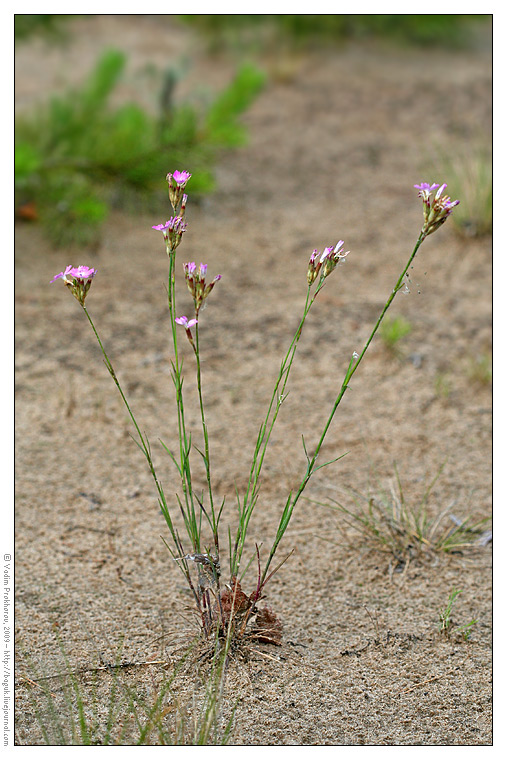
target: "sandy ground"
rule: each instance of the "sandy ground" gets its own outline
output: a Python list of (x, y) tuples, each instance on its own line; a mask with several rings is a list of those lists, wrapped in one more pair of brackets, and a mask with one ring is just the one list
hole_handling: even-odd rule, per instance
[[(491, 59), (487, 44), (465, 52), (432, 52), (346, 45), (342, 49), (287, 57), (269, 65), (270, 82), (243, 120), (250, 132), (250, 144), (219, 159), (217, 192), (199, 205), (188, 202), (189, 229), (177, 254), (181, 260), (207, 261), (211, 274), (222, 273), (202, 320), (201, 341), (215, 490), (227, 498), (226, 516), (234, 521), (234, 488), (243, 489), (257, 432), (281, 358), (297, 326), (304, 303), (307, 259), (312, 250), (344, 239), (351, 253), (345, 266), (334, 273), (309, 318), (267, 460), (259, 503), (251, 526), (251, 543), (271, 544), (286, 495), (305, 473), (301, 433), (307, 442), (317, 441), (353, 350), (360, 350), (418, 235), (423, 213), (413, 183), (446, 180), (427, 171), (431, 145), (472, 151), (479, 135), (488, 136), (491, 122)], [(108, 222), (98, 251), (54, 251), (30, 224), (16, 228), (16, 523), (17, 743), (43, 744), (41, 722), (53, 726), (47, 694), (26, 680), (66, 671), (58, 637), (72, 669), (97, 667), (121, 661), (173, 660), (191, 632), (186, 585), (160, 538), (166, 530), (144, 460), (130, 438), (131, 428), (82, 312), (63, 286), (47, 282), (69, 263), (100, 267), (87, 303), (134, 410), (150, 440), (168, 493), (177, 490), (174, 469), (156, 441), (177, 445), (165, 291), (167, 262), (161, 237), (149, 228), (163, 219), (114, 214)], [(296, 551), (267, 587), (267, 601), (284, 622), (283, 646), (261, 645), (231, 663), (223, 700), (223, 721), (238, 703), (231, 742), (239, 745), (411, 744), (482, 745), (491, 743), (491, 545), (452, 555), (432, 554), (400, 565), (374, 550), (333, 511), (302, 500), (279, 551)], [(323, 457), (348, 456), (316, 475), (306, 495), (313, 500), (339, 499), (352, 506), (346, 487), (366, 494), (376, 478), (387, 488), (398, 466), (407, 500), (413, 504), (445, 461), (428, 508), (433, 516), (451, 504), (454, 515), (487, 518), (491, 508), (491, 386), (472, 379), (470, 366), (491, 350), (491, 240), (460, 238), (449, 223), (424, 243), (411, 274), (411, 294), (397, 296), (391, 314), (409, 319), (414, 329), (402, 342), (402, 357), (391, 356), (378, 337), (356, 375), (329, 433)], [(39, 41), (17, 46), (16, 104), (28, 107), (54, 89), (83, 77), (105, 46), (115, 45), (129, 52), (132, 73), (150, 61), (160, 66), (189, 54), (193, 65), (182, 89), (203, 85), (213, 90), (229, 81), (236, 63), (226, 57), (210, 58), (203, 43), (169, 18), (101, 17), (74, 20), (71, 45), (54, 49)], [(166, 721), (183, 708), (191, 725), (192, 698), (203, 690), (194, 666), (185, 668), (167, 699)], [(168, 665), (120, 670), (120, 683), (136, 689), (138, 702), (154, 700)], [(91, 715), (106, 716), (113, 680), (109, 670), (78, 676)], [(461, 590), (452, 617), (458, 626), (477, 618), (470, 640), (438, 633), (438, 614), (454, 587)], [(198, 431), (198, 409), (190, 403), (192, 354), (185, 345), (189, 424)], [(65, 712), (63, 684), (51, 680), (55, 703)], [(114, 728), (130, 741), (126, 716)], [(190, 301), (182, 288), (180, 311), (189, 313)]]

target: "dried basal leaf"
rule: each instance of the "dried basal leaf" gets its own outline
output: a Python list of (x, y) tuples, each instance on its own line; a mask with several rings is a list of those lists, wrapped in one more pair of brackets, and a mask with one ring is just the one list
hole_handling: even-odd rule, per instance
[(256, 616), (254, 625), (252, 632), (255, 638), (260, 642), (273, 644), (279, 646), (281, 645), (283, 629), (283, 625), (280, 619), (267, 607), (260, 609)]
[(240, 583), (234, 575), (230, 583), (220, 592), (220, 602), (224, 618), (229, 619), (231, 615), (235, 616), (239, 613), (246, 612), (251, 605), (250, 599), (242, 590)]

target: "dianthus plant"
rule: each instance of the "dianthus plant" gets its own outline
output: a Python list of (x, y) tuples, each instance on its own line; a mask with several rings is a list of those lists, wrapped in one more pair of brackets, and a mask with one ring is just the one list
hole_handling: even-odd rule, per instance
[[(210, 279), (205, 263), (182, 262), (186, 282), (193, 304), (193, 314), (189, 317), (179, 314), (176, 299), (175, 274), (177, 263), (177, 251), (187, 227), (185, 212), (188, 199), (185, 189), (192, 175), (187, 171), (175, 171), (167, 176), (172, 215), (169, 220), (152, 228), (162, 233), (168, 258), (168, 310), (174, 355), (171, 372), (175, 390), (179, 446), (176, 452), (161, 443), (173, 463), (180, 483), (180, 493), (173, 502), (168, 499), (154, 465), (150, 443), (140, 429), (86, 306), (85, 300), (97, 270), (86, 266), (68, 267), (50, 281), (62, 280), (79, 302), (95, 334), (103, 354), (106, 366), (121, 396), (137, 434), (137, 444), (145, 457), (156, 487), (160, 509), (168, 527), (170, 537), (165, 543), (184, 575), (194, 598), (195, 608), (202, 631), (206, 637), (230, 640), (247, 635), (262, 641), (280, 642), (281, 623), (273, 612), (259, 606), (267, 582), (288, 557), (274, 563), (277, 551), (298, 502), (312, 475), (332, 462), (316, 463), (337, 408), (396, 294), (406, 287), (407, 273), (424, 239), (444, 223), (459, 201), (452, 201), (444, 193), (446, 185), (423, 183), (414, 186), (423, 202), (424, 223), (414, 248), (399, 276), (362, 350), (352, 354), (332, 407), (310, 456), (303, 439), (306, 467), (298, 486), (288, 494), (279, 518), (278, 528), (265, 553), (257, 546), (244, 557), (250, 522), (258, 500), (262, 469), (267, 449), (284, 397), (291, 369), (306, 320), (315, 300), (336, 268), (344, 262), (349, 253), (341, 240), (320, 252), (314, 250), (308, 261), (306, 299), (299, 325), (284, 357), (255, 444), (245, 492), (236, 491), (237, 521), (223, 532), (221, 523), (225, 500), (217, 500), (213, 487), (209, 440), (202, 386), (201, 355), (199, 332), (202, 308), (221, 276)], [(194, 353), (198, 403), (202, 430), (202, 444), (197, 449), (187, 424), (183, 388), (183, 363), (179, 341), (187, 338)], [(248, 594), (241, 588), (244, 572), (253, 560), (257, 571), (253, 590)], [(194, 488), (193, 471), (200, 458), (206, 477), (206, 489), (200, 493)], [(226, 550), (221, 546), (224, 532), (226, 537)], [(228, 568), (225, 572), (224, 552), (228, 558)]]

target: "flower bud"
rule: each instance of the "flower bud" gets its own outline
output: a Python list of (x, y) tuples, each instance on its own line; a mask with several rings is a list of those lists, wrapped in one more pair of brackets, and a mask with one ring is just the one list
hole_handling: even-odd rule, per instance
[(318, 251), (315, 248), (310, 257), (308, 265), (307, 276), (308, 284), (311, 285), (317, 278), (321, 268), (322, 264), (319, 257)]

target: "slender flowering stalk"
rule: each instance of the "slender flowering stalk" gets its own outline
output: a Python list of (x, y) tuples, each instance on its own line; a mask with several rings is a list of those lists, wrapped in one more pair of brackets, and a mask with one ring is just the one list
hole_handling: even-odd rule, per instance
[[(175, 389), (178, 418), (179, 462), (171, 455), (180, 475), (184, 504), (181, 508), (184, 514), (185, 524), (192, 540), (193, 552), (200, 552), (200, 526), (201, 514), (195, 503), (190, 462), (191, 438), (187, 432), (184, 406), (182, 364), (179, 359), (175, 304), (175, 264), (176, 250), (187, 227), (184, 217), (185, 208), (188, 197), (183, 191), (192, 174), (188, 172), (176, 172), (167, 175), (169, 194), (175, 215), (164, 224), (152, 226), (158, 231), (162, 231), (169, 261), (168, 282), (168, 303), (174, 355), (172, 366), (172, 378)], [(191, 333), (187, 332), (187, 336), (190, 340)]]
[(196, 331), (195, 346), (192, 341), (196, 360), (197, 385), (204, 444), (204, 452), (200, 452), (202, 457), (206, 473), (208, 488), (209, 507), (210, 513), (205, 512), (209, 524), (212, 532), (213, 540), (217, 558), (220, 556), (219, 527), (219, 522), (225, 502), (224, 500), (218, 514), (216, 513), (214, 499), (211, 476), (211, 467), (210, 450), (208, 430), (206, 420), (202, 384), (202, 375), (199, 344), (199, 326), (196, 319)]
[[(209, 515), (204, 509), (203, 505), (201, 505), (211, 529), (216, 552), (219, 553), (219, 544), (218, 525), (223, 506), (217, 515), (215, 510), (211, 477), (211, 470), (209, 440), (205, 414), (202, 385), (202, 378), (199, 345), (199, 339), (198, 316), (200, 308), (213, 289), (214, 285), (221, 279), (221, 275), (217, 275), (211, 283), (206, 284), (207, 264), (201, 263), (198, 268), (194, 261), (183, 264), (184, 271), (188, 289), (194, 301), (195, 319), (187, 322), (186, 317), (180, 318), (186, 322), (175, 320), (185, 327), (187, 336), (194, 350), (196, 359), (197, 383), (199, 402), (204, 443), (204, 452), (200, 452), (204, 463), (208, 485), (209, 505), (210, 510)], [(190, 330), (192, 324), (196, 324), (195, 344)]]
[[(73, 278), (78, 279), (78, 285), (74, 287), (80, 288), (80, 282), (89, 283), (96, 273), (96, 269), (81, 266), (75, 269), (69, 267), (63, 272), (55, 276), (50, 282), (54, 282), (58, 279), (62, 279), (79, 301), (96, 338), (102, 353), (106, 367), (116, 386), (136, 431), (139, 440), (135, 442), (145, 457), (157, 491), (159, 506), (170, 532), (177, 554), (181, 552), (182, 544), (178, 531), (171, 516), (171, 512), (162, 486), (155, 468), (151, 453), (151, 447), (147, 437), (143, 434), (125, 395), (105, 348), (93, 321), (84, 302), (74, 291)], [(198, 606), (200, 602), (200, 598), (192, 580), (187, 563), (182, 569)]]
[[(285, 396), (285, 391), (297, 348), (307, 316), (318, 294), (324, 285), (325, 279), (345, 258), (349, 252), (341, 253), (343, 241), (339, 241), (335, 246), (326, 247), (321, 255), (315, 249), (310, 257), (307, 276), (308, 286), (305, 305), (300, 323), (282, 363), (274, 388), (265, 418), (260, 428), (255, 448), (246, 491), (242, 504), (238, 501), (239, 522), (234, 548), (231, 552), (231, 575), (238, 573), (250, 520), (258, 498), (260, 477), (263, 464), (270, 438)], [(321, 272), (322, 263), (330, 261), (334, 258), (334, 264)], [(320, 278), (312, 297), (310, 288), (320, 273)]]
[[(180, 454), (178, 459), (165, 447), (180, 473), (183, 495), (183, 502), (177, 497), (186, 530), (191, 542), (191, 552), (185, 551), (181, 538), (176, 528), (162, 488), (154, 467), (149, 444), (139, 427), (126, 398), (94, 324), (85, 306), (85, 299), (96, 270), (83, 266), (76, 268), (70, 266), (53, 278), (51, 282), (61, 279), (71, 291), (84, 310), (102, 351), (107, 368), (119, 391), (134, 425), (139, 438), (139, 446), (147, 460), (159, 493), (159, 504), (170, 530), (176, 549), (173, 553), (186, 577), (201, 615), (203, 628), (206, 634), (210, 633), (216, 613), (213, 606), (217, 604), (219, 616), (224, 622), (220, 597), (220, 575), (218, 526), (223, 504), (217, 514), (214, 510), (210, 471), (209, 442), (204, 412), (198, 339), (198, 327), (197, 316), (200, 308), (221, 276), (219, 275), (209, 284), (205, 283), (206, 265), (202, 264), (197, 273), (194, 296), (195, 318), (175, 317), (175, 254), (187, 226), (184, 217), (188, 197), (183, 190), (191, 176), (190, 172), (175, 172), (168, 176), (169, 192), (175, 215), (164, 224), (154, 225), (154, 229), (163, 233), (169, 262), (168, 285), (168, 300), (175, 358), (172, 364), (172, 377), (176, 392)], [(183, 396), (182, 362), (179, 358), (177, 332), (178, 325), (183, 326), (196, 354), (197, 362), (198, 386), (205, 447), (204, 459), (209, 487), (210, 513), (194, 493), (190, 463), (191, 439), (186, 429)], [(201, 552), (201, 534), (203, 514), (211, 526), (216, 555), (209, 551)], [(190, 571), (189, 562), (198, 568), (198, 585), (194, 585)], [(215, 602), (211, 598), (208, 588), (210, 579), (214, 588)], [(192, 327), (196, 332), (196, 341), (192, 340)]]
[[(199, 344), (198, 314), (202, 305), (211, 292), (215, 284), (221, 279), (221, 275), (217, 275), (211, 283), (206, 284), (207, 265), (202, 263), (197, 267), (194, 261), (183, 264), (188, 289), (194, 301), (195, 319), (189, 320), (184, 316), (174, 320), (185, 328), (187, 337), (195, 353), (197, 374), (197, 384), (204, 444), (204, 452), (200, 452), (204, 463), (208, 487), (209, 505), (209, 514), (205, 509), (202, 502), (200, 506), (211, 529), (216, 552), (219, 553), (219, 544), (218, 525), (222, 509), (217, 515), (215, 511), (211, 478), (211, 473), (209, 439), (205, 415), (202, 386), (202, 379)], [(190, 328), (195, 325), (195, 342)]]
[[(178, 467), (182, 480), (185, 505), (184, 517), (188, 532), (192, 534), (194, 553), (201, 555), (201, 520), (204, 515), (211, 528), (214, 546), (218, 558), (219, 548), (218, 525), (223, 505), (217, 516), (214, 506), (211, 481), (209, 440), (205, 416), (202, 387), (199, 347), (198, 315), (201, 307), (222, 275), (217, 275), (211, 283), (206, 284), (207, 265), (201, 263), (198, 269), (194, 263), (184, 266), (188, 286), (194, 301), (195, 318), (189, 320), (185, 316), (175, 317), (175, 252), (187, 227), (184, 218), (188, 195), (182, 192), (191, 176), (190, 172), (175, 172), (168, 175), (169, 195), (176, 215), (164, 225), (155, 226), (163, 233), (170, 264), (169, 273), (168, 299), (175, 354), (175, 361), (173, 365), (173, 380), (176, 390), (179, 426), (180, 452), (180, 463)], [(204, 452), (200, 452), (205, 466), (209, 498), (209, 513), (200, 499), (197, 507), (192, 482), (192, 473), (190, 463), (190, 437), (186, 431), (183, 397), (183, 386), (182, 365), (178, 358), (178, 349), (176, 325), (182, 325), (196, 356), (197, 372), (197, 382), (204, 442)], [(204, 594), (200, 602), (201, 613), (205, 607), (203, 622), (205, 630), (210, 629), (211, 603)], [(218, 560), (212, 563), (214, 584), (219, 589), (219, 564)], [(203, 566), (198, 563), (199, 584), (205, 583)], [(191, 328), (195, 326), (195, 341)]]
[[(316, 467), (316, 463), (331, 423), (347, 389), (352, 377), (358, 368), (397, 293), (403, 289), (407, 273), (424, 239), (444, 223), (454, 208), (458, 205), (459, 201), (452, 201), (447, 197), (442, 197), (442, 192), (448, 186), (443, 184), (433, 200), (431, 194), (439, 186), (435, 184), (422, 183), (415, 188), (420, 190), (419, 196), (423, 198), (425, 222), (414, 248), (407, 262), (389, 296), (361, 352), (354, 352), (348, 366), (339, 392), (325, 426), (314, 450), (313, 456), (309, 456), (305, 447), (305, 453), (307, 460), (307, 466), (305, 474), (297, 490), (289, 493), (279, 524), (277, 532), (266, 563), (261, 582), (265, 582), (269, 568), (282, 538), (288, 526), (294, 509), (313, 474), (320, 469), (333, 462), (326, 462)], [(339, 457), (333, 461), (343, 458)]]

